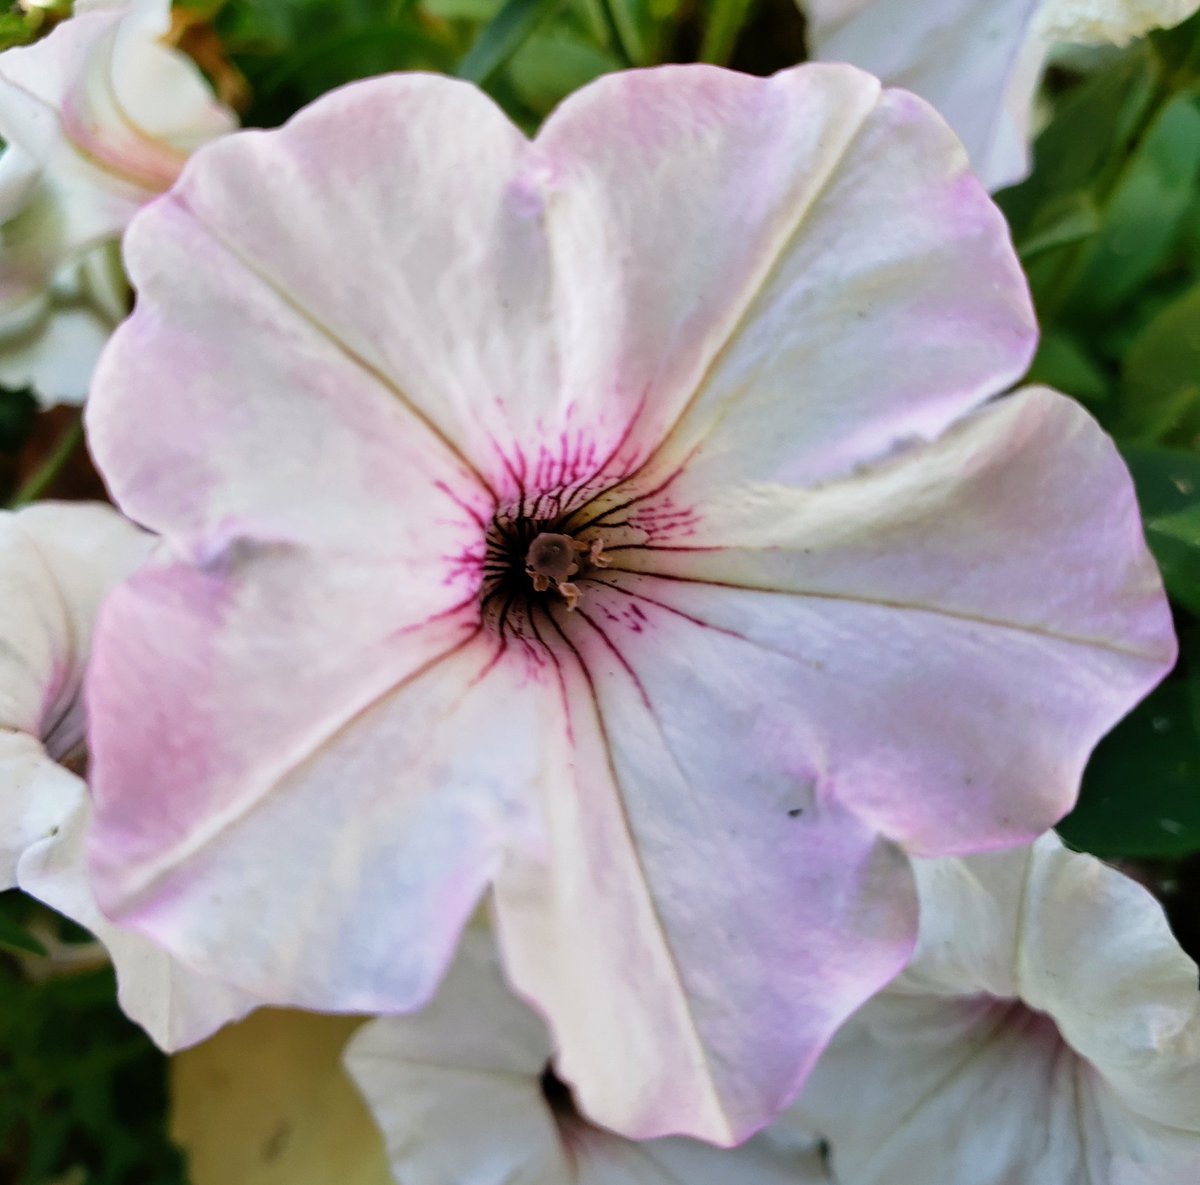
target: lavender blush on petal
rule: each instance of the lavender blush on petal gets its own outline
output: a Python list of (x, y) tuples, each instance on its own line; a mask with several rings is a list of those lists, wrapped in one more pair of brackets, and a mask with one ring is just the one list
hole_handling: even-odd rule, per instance
[(125, 241), (138, 304), (102, 357), (87, 415), (92, 450), (122, 510), (163, 537), (163, 551), (106, 604), (89, 675), (93, 793), (92, 871), (102, 909), (199, 969), (274, 1003), (347, 1011), (405, 1013), (430, 1000), (479, 904), (489, 904), (508, 980), (550, 1023), (558, 1071), (593, 1121), (637, 1140), (682, 1133), (727, 1146), (760, 1128), (789, 1101), (840, 1024), (905, 964), (918, 930), (910, 855), (955, 855), (1027, 842), (1069, 810), (1091, 747), (1171, 666), (1175, 640), (1126, 469), (1111, 442), (1075, 403), (1044, 389), (999, 396), (1025, 373), (1037, 339), (1032, 306), (1002, 218), (970, 172), (962, 146), (927, 105), (850, 67), (816, 64), (763, 79), (696, 65), (608, 75), (569, 97), (530, 141), (478, 89), (445, 78), (395, 74), (338, 89), (273, 131), (234, 134), (199, 150), (172, 191), (138, 215)]

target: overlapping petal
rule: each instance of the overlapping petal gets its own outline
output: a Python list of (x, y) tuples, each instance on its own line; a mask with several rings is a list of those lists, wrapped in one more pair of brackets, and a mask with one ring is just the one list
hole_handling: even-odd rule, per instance
[(107, 592), (146, 557), (152, 540), (105, 505), (44, 503), (0, 515), (0, 630), (5, 641), (0, 656), (0, 726), (41, 738), (54, 759), (70, 756), (83, 742), (81, 690), (96, 610)]
[[(546, 1011), (581, 1099), (598, 1120), (640, 1136), (684, 1131), (727, 1143), (762, 1125), (793, 1091), (830, 1031), (898, 966), (913, 935), (911, 884), (883, 830), (920, 850), (967, 850), (1014, 842), (1066, 807), (1077, 757), (1170, 663), (1170, 630), (1121, 474), (1094, 426), (1071, 423), (1061, 456), (1088, 462), (1077, 504), (1049, 485), (1045, 532), (1025, 502), (974, 541), (988, 484), (948, 476), (970, 451), (1040, 474), (1036, 427), (1067, 423), (996, 411), (942, 443), (940, 434), (1019, 375), (1033, 346), (1032, 310), (1002, 226), (951, 136), (918, 100), (887, 94), (850, 67), (811, 67), (763, 81), (705, 68), (637, 72), (600, 82), (571, 98), (529, 145), (482, 96), (456, 81), (421, 76), (372, 79), (327, 96), (279, 131), (235, 136), (200, 151), (174, 191), (140, 215), (127, 240), (139, 305), (103, 359), (88, 420), (94, 451), (122, 507), (166, 537), (171, 555), (124, 587), (105, 613), (91, 681), (97, 814), (92, 855), (103, 907), (201, 967), (275, 1001), (331, 1008), (411, 1009), (429, 997), (472, 907), (493, 882), (504, 953), (520, 989)], [(1071, 545), (1058, 605), (1082, 598), (1083, 675), (1064, 675), (1070, 643), (1028, 628), (1000, 647), (972, 621), (857, 602), (874, 573), (900, 570), (875, 588), (1045, 625), (1012, 590)], [(553, 591), (536, 603), (508, 531), (554, 515), (607, 551), (572, 613)], [(978, 758), (937, 762), (939, 686), (978, 738), (997, 719), (1004, 738), (1036, 698), (1034, 678), (1072, 681), (1067, 703), (994, 785), (998, 739)], [(999, 803), (1046, 745), (1067, 752), (1045, 797)], [(814, 598), (799, 527), (802, 503), (826, 548), (830, 597)], [(898, 562), (937, 512), (952, 520), (921, 561)], [(710, 568), (687, 582), (674, 564), (707, 530)], [(859, 485), (876, 518), (856, 537), (847, 519)], [(914, 735), (865, 744), (891, 710)], [(931, 481), (898, 473), (927, 441)], [(1097, 577), (1081, 561), (1090, 538), (1113, 573)], [(156, 786), (180, 769), (187, 792), (165, 801)], [(1018, 555), (1006, 555), (1018, 515), (1032, 516)], [(989, 562), (1007, 592), (979, 600)], [(790, 563), (792, 584), (772, 593), (773, 563)], [(1116, 500), (1110, 517), (1090, 511), (1098, 491)], [(996, 667), (966, 686), (970, 662)], [(792, 533), (768, 542), (776, 514)], [(908, 518), (886, 499), (916, 498)]]
[(835, 1171), (858, 1183), (918, 1179), (936, 1185), (969, 1179), (982, 1185), (1049, 1180), (1068, 1185), (1165, 1185), (1191, 1179), (1200, 1164), (1200, 1005), (1196, 990), (1197, 966), (1179, 947), (1156, 900), (1139, 885), (1093, 858), (1069, 852), (1050, 834), (1026, 850), (957, 860), (916, 862), (923, 914), (920, 947), (908, 971), (845, 1026), (819, 1064), (797, 1106), (794, 1119), (831, 1139)]
[(71, 811), (56, 828), (54, 836), (30, 845), (19, 860), (18, 881), (23, 890), (87, 929), (105, 946), (116, 972), (118, 1002), (123, 1012), (142, 1027), (161, 1049), (172, 1051), (200, 1042), (222, 1026), (246, 1014), (259, 1003), (255, 997), (219, 979), (194, 972), (143, 935), (112, 925), (97, 906), (86, 869), (85, 842), (92, 811), (83, 783), (74, 777), (76, 801)]
[(820, 768), (822, 745), (796, 708), (796, 664), (730, 629), (698, 628), (698, 620), (641, 595), (618, 577), (614, 588), (590, 591), (585, 605), (553, 615), (561, 646), (554, 663), (561, 685), (570, 750), (542, 791), (550, 858), (507, 868), (496, 884), (496, 909), (501, 943), (514, 983), (552, 1017), (562, 1048), (561, 1065), (588, 1113), (630, 1135), (645, 1138), (678, 1130), (683, 1115), (714, 1142), (734, 1143), (793, 1094), (817, 1052), (845, 1017), (902, 966), (910, 949), (916, 906), (906, 860), (835, 800)]
[(636, 1143), (592, 1125), (574, 1107), (561, 1083), (545, 1086), (552, 1071), (552, 1046), (543, 1022), (513, 995), (501, 976), (489, 937), (474, 931), (464, 938), (462, 951), (434, 1000), (416, 1016), (380, 1018), (358, 1031), (349, 1044), (344, 1060), (383, 1132), (396, 1179), (408, 1185), (484, 1185), (515, 1180), (531, 1185), (722, 1185), (798, 1185), (827, 1180), (815, 1157), (782, 1152), (760, 1140), (728, 1152), (678, 1138)]
[[(453, 953), (458, 934), (512, 844), (540, 844), (529, 792), (547, 776), (546, 713), (552, 721), (556, 691), (535, 667), (497, 661), (499, 643), (462, 611), (389, 628), (385, 610), (405, 607), (403, 569), (385, 563), (372, 570), (340, 561), (322, 571), (301, 553), (244, 547), (204, 570), (178, 564), (145, 570), (108, 602), (94, 659), (92, 719), (97, 822), (94, 869), (101, 902), (119, 902), (118, 920), (148, 933), (193, 964), (230, 979), (271, 1002), (367, 1011), (415, 1007), (427, 999)], [(122, 708), (152, 689), (154, 706), (132, 718)], [(103, 772), (119, 769), (130, 782), (103, 780)], [(236, 904), (226, 909), (212, 894), (233, 894)], [(170, 665), (164, 665), (161, 640), (171, 638)]]
[[(88, 928), (105, 944), (116, 966), (121, 1006), (166, 1049), (194, 1042), (255, 1005), (251, 997), (218, 981), (195, 975), (141, 935), (120, 930), (105, 919), (96, 904), (86, 870), (84, 844), (91, 812), (82, 778), (59, 762), (81, 762), (85, 755), (82, 687), (95, 614), (112, 587), (146, 559), (154, 540), (107, 506), (45, 503), (0, 515), (0, 889), (16, 885)], [(160, 794), (176, 789), (169, 777), (160, 784)]]
[[(1132, 485), (1115, 447), (1080, 406), (1048, 390), (1030, 390), (1002, 399), (956, 425), (931, 445), (909, 447), (866, 473), (808, 490), (753, 476), (713, 482), (704, 450), (651, 495), (618, 497), (616, 514), (649, 539), (619, 552), (619, 567), (642, 575), (621, 581), (631, 605), (660, 606), (747, 640), (789, 663), (778, 694), (795, 696), (795, 742), (822, 756), (812, 777), (910, 851), (933, 855), (975, 850), (986, 830), (989, 846), (1032, 839), (1070, 809), (1084, 764), (1096, 741), (1157, 682), (1176, 654), (1171, 623), (1156, 567), (1140, 541), (1140, 516)], [(914, 799), (905, 786), (947, 787), (947, 791)], [(1124, 557), (1118, 564), (1096, 564), (1097, 553)]]
[(69, 816), (77, 803), (79, 779), (58, 763), (79, 756), (83, 741), (81, 688), (96, 607), (109, 588), (143, 559), (151, 541), (106, 506), (44, 504), (0, 514), (0, 888), (14, 886), (18, 859), (31, 843), (51, 835)]
[(809, 19), (810, 46), (816, 58), (827, 61), (847, 61), (871, 71), (889, 84), (910, 89), (934, 104), (964, 141), (979, 177), (993, 190), (1020, 180), (1028, 173), (1034, 99), (1050, 49), (1060, 42), (1123, 44), (1149, 30), (1178, 23), (1197, 10), (1197, 0), (875, 0), (799, 0)]

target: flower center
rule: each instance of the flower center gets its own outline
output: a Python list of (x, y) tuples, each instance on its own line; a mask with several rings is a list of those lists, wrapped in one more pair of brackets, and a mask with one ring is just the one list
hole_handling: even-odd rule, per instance
[(605, 527), (586, 523), (573, 532), (569, 514), (545, 520), (515, 512), (498, 512), (488, 528), (482, 599), (485, 619), (499, 632), (527, 638), (539, 635), (532, 618), (538, 609), (548, 612), (557, 604), (571, 612), (587, 594), (586, 581), (610, 565), (605, 550)]
[(585, 542), (567, 535), (543, 531), (533, 538), (526, 555), (526, 571), (535, 592), (557, 591), (564, 598), (568, 610), (573, 609), (582, 595), (577, 585), (569, 579), (583, 569), (608, 567), (609, 560), (603, 555), (603, 540), (598, 535)]

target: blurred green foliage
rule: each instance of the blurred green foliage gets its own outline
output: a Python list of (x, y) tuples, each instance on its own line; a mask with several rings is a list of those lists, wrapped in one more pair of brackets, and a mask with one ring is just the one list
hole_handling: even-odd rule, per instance
[(51, 965), (41, 941), (29, 931), (38, 924), (53, 933), (65, 929), (50, 913), (15, 892), (0, 893), (0, 1181), (7, 1185), (184, 1185), (184, 1163), (166, 1136), (166, 1063), (145, 1035), (116, 1008), (114, 979), (109, 968), (73, 971), (43, 980), (41, 974)]

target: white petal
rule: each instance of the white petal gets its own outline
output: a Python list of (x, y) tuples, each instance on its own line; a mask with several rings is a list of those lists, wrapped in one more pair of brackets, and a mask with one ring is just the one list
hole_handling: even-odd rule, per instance
[(543, 1022), (504, 985), (488, 937), (468, 931), (456, 961), (432, 1002), (416, 1015), (378, 1019), (357, 1032), (348, 1045), (344, 1063), (364, 1095), (384, 1135), (394, 1173), (406, 1185), (494, 1185), (510, 1181), (533, 1185), (571, 1181), (571, 1163), (552, 1113), (543, 1097), (539, 1080), (552, 1052)]
[(1187, 1181), (1200, 1163), (1200, 1013), (1196, 964), (1178, 947), (1159, 905), (1144, 888), (1091, 857), (1068, 852), (1052, 834), (1025, 850), (954, 861), (917, 861), (923, 935), (911, 968), (845, 1026), (816, 1070), (792, 1118), (833, 1140), (835, 1169), (861, 1185), (900, 1180), (966, 1180), (983, 1185), (1031, 1181), (1133, 1185)]
[(41, 503), (16, 512), (0, 512), (0, 887), (13, 885), (16, 862), (24, 848), (60, 825), (79, 797), (81, 782), (55, 762), (76, 754), (83, 740), (81, 685), (95, 615), (108, 590), (144, 558), (153, 541), (106, 505)]
[(608, 75), (565, 101), (536, 139), (533, 158), (544, 161), (551, 239), (559, 269), (567, 365), (605, 390), (636, 394), (644, 402), (630, 444), (656, 444), (670, 432), (647, 472), (666, 474), (712, 433), (710, 455), (693, 462), (708, 487), (755, 478), (804, 485), (843, 475), (914, 435), (929, 436), (1016, 379), (1027, 365), (1035, 334), (1032, 310), (1000, 216), (967, 172), (961, 148), (938, 118), (910, 95), (880, 92), (874, 79), (847, 67), (809, 66), (761, 80), (696, 66)]
[(17, 871), (20, 888), (92, 932), (103, 943), (114, 963), (118, 985), (118, 1002), (125, 1013), (145, 1030), (162, 1049), (170, 1051), (198, 1042), (226, 1023), (245, 1015), (258, 1001), (220, 981), (194, 973), (142, 936), (115, 927), (100, 912), (87, 880), (83, 847), (91, 809), (81, 784), (74, 808), (53, 837), (34, 845), (24, 852)]
[(690, 464), (657, 493), (619, 497), (609, 515), (652, 539), (614, 550), (615, 563), (645, 572), (643, 593), (794, 660), (792, 700), (805, 687), (803, 719), (819, 739), (840, 796), (911, 850), (934, 854), (1031, 838), (1070, 809), (1082, 767), (1095, 742), (1171, 667), (1175, 651), (1173, 629), (1155, 565), (1144, 545), (1132, 483), (1111, 441), (1075, 403), (1047, 391), (1031, 390), (999, 401), (956, 426), (932, 445), (914, 448), (845, 481), (806, 491), (750, 479), (711, 490), (704, 466), (696, 477)]
[(0, 728), (0, 892), (17, 885), (17, 864), (24, 851), (31, 845), (54, 834), (63, 824), (77, 804), (83, 789), (80, 779), (48, 757), (41, 743), (27, 734)]
[(80, 685), (88, 656), (94, 618), (108, 592), (146, 558), (155, 541), (105, 504), (40, 503), (15, 512), (0, 513), (0, 726), (22, 731), (43, 740), (56, 758), (70, 754), (82, 740)]
[(1048, 45), (1034, 30), (1044, 0), (823, 0), (801, 0), (810, 17), (809, 39), (816, 58), (827, 61), (848, 61), (878, 75), (886, 84), (910, 89), (932, 103), (950, 123), (968, 150), (974, 169), (990, 190), (1018, 181), (1027, 171), (1033, 101)]
[(1166, 28), (1178, 24), (1200, 9), (1198, 0), (1044, 0), (1039, 17), (1039, 29), (1048, 40), (1098, 44), (1107, 43), (1123, 45), (1155, 28)]
[(456, 961), (434, 1000), (419, 1014), (378, 1019), (357, 1032), (346, 1049), (345, 1064), (364, 1095), (384, 1135), (396, 1180), (412, 1185), (626, 1185), (804, 1185), (822, 1180), (811, 1157), (777, 1149), (759, 1141), (729, 1152), (678, 1138), (638, 1144), (592, 1126), (577, 1113), (555, 1114), (543, 1092), (541, 1080), (552, 1052), (543, 1022), (515, 997), (500, 974), (490, 936), (468, 931)]
[(599, 1122), (644, 1139), (692, 1126), (715, 1141), (735, 1142), (785, 1103), (839, 1021), (893, 974), (908, 952), (912, 921), (908, 872), (900, 854), (864, 827), (826, 790), (821, 751), (792, 707), (797, 668), (791, 661), (729, 631), (710, 629), (670, 605), (590, 583), (586, 600), (569, 617), (561, 610), (555, 660), (568, 719), (557, 727), (571, 742), (543, 800), (550, 842), (549, 862), (512, 861), (498, 879), (496, 895), (501, 944), (515, 984), (548, 1015), (560, 1043), (562, 1072), (578, 1086), (582, 1107)]
[(15, 336), (0, 337), (0, 383), (11, 388), (31, 387), (45, 407), (63, 404), (79, 405), (84, 402), (97, 360), (112, 331), (113, 323), (95, 309), (84, 307), (59, 307), (52, 303), (43, 306), (30, 330)]

